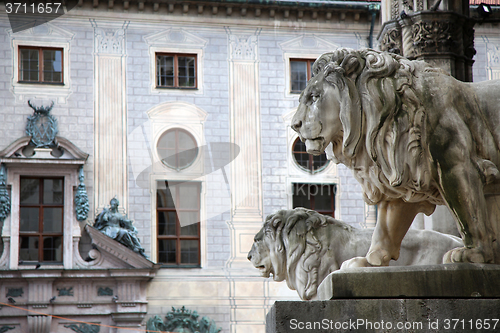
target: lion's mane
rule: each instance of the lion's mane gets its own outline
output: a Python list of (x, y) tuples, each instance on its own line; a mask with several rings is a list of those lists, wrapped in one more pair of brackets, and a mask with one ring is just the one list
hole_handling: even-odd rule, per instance
[[(297, 291), (302, 299), (310, 299), (316, 294), (318, 286), (318, 271), (321, 259), (328, 249), (329, 244), (322, 244), (318, 235), (322, 232), (321, 228), (331, 225), (337, 225), (342, 228), (352, 228), (332, 218), (304, 208), (297, 208), (293, 210), (281, 210), (268, 216), (264, 224), (264, 229), (265, 237), (268, 238), (267, 244), (271, 245), (269, 249), (271, 261), (275, 273), (274, 280), (281, 281), (285, 279), (289, 288)], [(343, 241), (339, 238), (340, 246)]]
[(358, 50), (339, 49), (334, 52), (323, 54), (313, 65), (313, 74), (324, 70), (326, 81), (338, 87), (342, 95), (340, 103), (340, 118), (344, 132), (343, 142), (333, 147), (333, 159), (346, 165), (354, 170), (355, 176), (362, 184), (367, 202), (375, 205), (386, 197), (401, 198), (409, 202), (426, 200), (436, 204), (443, 203), (437, 190), (431, 185), (431, 177), (426, 160), (423, 156), (422, 134), (425, 121), (425, 112), (421, 97), (415, 86), (415, 79), (420, 75), (438, 74), (447, 75), (444, 71), (431, 67), (423, 61), (411, 61), (395, 54), (380, 52), (369, 49)]

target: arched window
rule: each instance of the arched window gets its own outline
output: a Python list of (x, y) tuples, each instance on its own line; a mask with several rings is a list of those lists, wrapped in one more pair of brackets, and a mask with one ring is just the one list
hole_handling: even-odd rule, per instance
[(157, 143), (157, 151), (162, 163), (169, 167), (179, 171), (188, 167), (193, 163), (198, 155), (198, 149), (196, 141), (192, 135), (183, 129), (177, 128), (173, 128), (162, 134)]
[(321, 171), (325, 169), (329, 162), (325, 153), (317, 156), (312, 155), (307, 153), (305, 144), (298, 138), (294, 142), (292, 146), (292, 151), (294, 159), (297, 164), (300, 168), (313, 174)]

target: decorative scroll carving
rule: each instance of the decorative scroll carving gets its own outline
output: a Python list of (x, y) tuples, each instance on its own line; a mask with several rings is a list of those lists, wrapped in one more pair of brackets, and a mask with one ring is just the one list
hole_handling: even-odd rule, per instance
[(243, 60), (255, 60), (257, 56), (257, 36), (255, 35), (246, 36), (238, 35), (230, 35), (230, 43), (232, 59)]
[(78, 333), (99, 333), (100, 329), (100, 326), (96, 325), (91, 325), (84, 323), (78, 325), (76, 324), (74, 324), (64, 325), (64, 327), (68, 328)]
[(198, 321), (199, 314), (195, 311), (187, 310), (184, 306), (178, 310), (172, 307), (172, 311), (168, 312), (164, 321), (158, 316), (154, 316), (148, 320), (146, 327), (147, 332), (168, 332), (213, 333), (217, 333), (221, 331), (221, 328), (217, 328), (214, 320), (211, 320), (207, 317), (203, 317)]
[(396, 28), (387, 32), (380, 43), (379, 47), (382, 51), (386, 51), (398, 54), (402, 54), (401, 30)]
[(7, 292), (5, 297), (21, 297), (23, 294), (24, 293), (23, 288), (8, 288)]
[(55, 140), (58, 131), (58, 127), (56, 118), (49, 114), (54, 105), (53, 101), (50, 106), (46, 107), (41, 106), (37, 107), (28, 100), (28, 104), (34, 111), (33, 115), (28, 117), (26, 128), (26, 134), (31, 137), (31, 142), (38, 148), (44, 148), (53, 147), (56, 145)]
[(1, 164), (0, 169), (0, 222), (3, 222), (7, 217), (10, 213), (11, 206), (11, 202), (9, 194), (7, 189), (6, 182), (6, 168), (4, 164)]
[(457, 42), (454, 37), (455, 32), (461, 28), (456, 26), (455, 22), (447, 21), (421, 21), (413, 23), (412, 27), (412, 37), (416, 56), (425, 53), (455, 52), (457, 48)]
[(73, 286), (68, 288), (57, 288), (58, 292), (58, 296), (74, 296)]
[(100, 287), (98, 290), (97, 295), (100, 296), (113, 296), (113, 289), (112, 289), (108, 287)]
[(107, 30), (100, 28), (96, 28), (94, 29), (96, 45), (96, 50), (98, 53), (117, 54), (125, 54), (125, 29), (119, 29), (115, 31)]
[(83, 165), (79, 170), (79, 180), (80, 182), (77, 188), (74, 201), (75, 203), (75, 207), (76, 217), (78, 221), (82, 221), (86, 220), (88, 216), (89, 206), (88, 197), (85, 184), (84, 183), (84, 176)]

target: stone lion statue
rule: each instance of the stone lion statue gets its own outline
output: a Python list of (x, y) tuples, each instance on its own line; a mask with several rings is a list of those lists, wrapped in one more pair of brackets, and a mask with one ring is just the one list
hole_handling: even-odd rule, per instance
[[(345, 223), (330, 217), (305, 208), (296, 208), (292, 210), (281, 210), (268, 216), (262, 228), (256, 235), (251, 249), (248, 254), (248, 258), (256, 268), (260, 270), (261, 275), (267, 278), (272, 274), (275, 281), (286, 281), (289, 288), (297, 291), (302, 300), (312, 299), (316, 296), (318, 285), (332, 272), (339, 269), (341, 264), (346, 260), (367, 253), (374, 229), (357, 229)], [(463, 245), (460, 238), (430, 230), (422, 230), (410, 229), (402, 242), (400, 259), (391, 265), (399, 266), (441, 264), (445, 253), (449, 250)]]
[(398, 260), (400, 245), (416, 214), (420, 212), (430, 215), (437, 205), (447, 205), (455, 219), (465, 246), (450, 250), (445, 257), (445, 262), (500, 263), (499, 227), (500, 221), (499, 171), (500, 159), (500, 80), (475, 83), (464, 83), (422, 61), (411, 61), (394, 54), (366, 49), (359, 50), (340, 49), (317, 58), (313, 68), (314, 75), (300, 97), (300, 103), (291, 125), (305, 144), (309, 154), (319, 154), (326, 150), (333, 160), (349, 167), (363, 188), (366, 202), (378, 205), (377, 225), (366, 256), (351, 259), (344, 267), (387, 266), (390, 260)]

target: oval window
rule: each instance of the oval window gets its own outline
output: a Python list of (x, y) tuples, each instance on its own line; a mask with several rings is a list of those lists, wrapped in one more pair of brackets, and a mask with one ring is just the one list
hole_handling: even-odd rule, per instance
[(169, 130), (162, 134), (157, 143), (157, 152), (163, 164), (178, 171), (189, 167), (194, 161), (198, 155), (198, 148), (195, 140), (193, 136), (185, 130), (177, 128)]
[(312, 155), (307, 153), (305, 144), (298, 138), (294, 142), (292, 149), (293, 156), (295, 161), (300, 168), (311, 173), (316, 173), (321, 171), (326, 168), (329, 162), (325, 153), (317, 156)]

